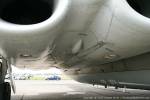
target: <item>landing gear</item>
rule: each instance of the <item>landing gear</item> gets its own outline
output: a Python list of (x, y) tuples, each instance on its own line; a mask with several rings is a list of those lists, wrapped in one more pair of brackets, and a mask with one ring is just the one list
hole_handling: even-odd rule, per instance
[(10, 100), (11, 98), (11, 87), (9, 83), (7, 82), (0, 84), (0, 100)]
[(8, 66), (7, 61), (7, 60), (2, 57), (0, 57), (0, 100), (11, 100), (11, 88), (10, 83), (6, 82), (5, 81), (5, 76), (7, 73)]
[(108, 87), (106, 83), (104, 86), (106, 89)]

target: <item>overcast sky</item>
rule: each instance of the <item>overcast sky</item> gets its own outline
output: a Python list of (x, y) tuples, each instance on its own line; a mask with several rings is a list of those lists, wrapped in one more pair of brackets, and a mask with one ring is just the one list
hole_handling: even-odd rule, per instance
[(14, 66), (12, 66), (12, 69), (13, 73), (19, 74), (24, 73), (29, 73), (33, 74), (40, 73), (44, 73), (57, 74), (62, 74), (62, 71), (59, 69), (53, 68), (45, 70), (41, 70), (35, 71), (28, 69), (20, 69)]

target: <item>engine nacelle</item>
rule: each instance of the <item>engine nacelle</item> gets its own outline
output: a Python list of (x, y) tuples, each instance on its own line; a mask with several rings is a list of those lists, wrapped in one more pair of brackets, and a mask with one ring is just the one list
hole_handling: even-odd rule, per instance
[(127, 0), (127, 1), (131, 7), (139, 13), (142, 14), (142, 15), (150, 18), (150, 5), (149, 7), (150, 1), (148, 0)]
[(59, 35), (61, 27), (63, 27), (64, 20), (69, 8), (70, 0), (1, 0), (0, 3), (0, 54), (8, 58), (16, 59), (20, 59), (25, 55), (30, 56), (30, 59), (35, 58), (34, 61), (42, 55), (42, 53), (46, 51), (46, 49), (50, 49), (56, 36)]
[[(19, 30), (34, 30), (44, 28), (48, 26), (49, 28), (49, 29), (53, 27), (57, 24), (58, 26), (58, 22), (60, 25), (60, 23), (64, 18), (65, 14), (66, 14), (69, 3), (69, 0), (30, 0), (32, 1), (26, 0), (21, 0), (23, 1), (17, 0), (1, 0), (0, 3), (0, 19), (1, 17), (0, 24), (1, 24), (0, 29), (0, 30), (4, 29), (3, 30), (7, 29), (7, 31), (13, 29), (14, 34), (16, 29), (16, 31), (19, 31), (19, 33), (23, 33)], [(31, 27), (32, 25), (32, 28)]]

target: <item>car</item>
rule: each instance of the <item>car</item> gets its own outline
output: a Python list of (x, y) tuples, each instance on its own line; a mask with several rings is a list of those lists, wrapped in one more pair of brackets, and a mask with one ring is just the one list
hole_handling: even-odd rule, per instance
[(26, 77), (25, 76), (21, 76), (19, 80), (26, 80)]
[(44, 80), (61, 80), (61, 77), (55, 75), (50, 77), (49, 77)]

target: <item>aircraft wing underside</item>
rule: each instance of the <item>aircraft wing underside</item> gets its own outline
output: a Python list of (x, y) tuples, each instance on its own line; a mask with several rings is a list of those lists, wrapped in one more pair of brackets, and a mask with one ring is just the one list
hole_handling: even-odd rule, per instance
[[(122, 87), (126, 83), (139, 83), (139, 88), (142, 87), (141, 84), (150, 84), (150, 80), (142, 78), (149, 75), (150, 65), (149, 61), (150, 55), (149, 56), (150, 48), (150, 13), (149, 0), (30, 0), (32, 1), (24, 0), (0, 0), (0, 52), (1, 56), (11, 64), (21, 68), (44, 69), (53, 66), (60, 67), (63, 71), (77, 80), (83, 82), (98, 84), (113, 85)], [(127, 86), (132, 87), (136, 87), (131, 85), (126, 84)], [(148, 89), (148, 86), (142, 89)]]

